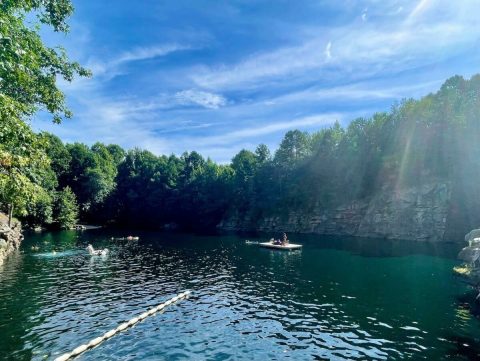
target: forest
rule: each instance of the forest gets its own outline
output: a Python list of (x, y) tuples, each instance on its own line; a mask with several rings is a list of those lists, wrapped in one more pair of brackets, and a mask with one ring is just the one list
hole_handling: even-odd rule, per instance
[(298, 209), (306, 212), (314, 206), (330, 207), (373, 196), (378, 189), (397, 189), (440, 180), (451, 182), (453, 189), (452, 203), (459, 222), (478, 223), (480, 191), (480, 148), (479, 143), (480, 75), (475, 75), (469, 81), (457, 75), (447, 80), (439, 91), (417, 100), (409, 99), (393, 105), (389, 112), (374, 114), (370, 119), (357, 118), (344, 127), (338, 123), (311, 133), (293, 130), (286, 133), (278, 148), (273, 153), (262, 143), (254, 151), (242, 150), (233, 157), (230, 164), (218, 164), (194, 151), (177, 155), (156, 155), (144, 149), (122, 149), (119, 145), (96, 143), (91, 146), (82, 143), (65, 144), (53, 134), (33, 132), (28, 123), (15, 117), (4, 117), (0, 126), (0, 199), (4, 211), (10, 211), (30, 227), (68, 228), (80, 221), (95, 224), (153, 229), (174, 228), (189, 230), (211, 230), (230, 212), (258, 216)]

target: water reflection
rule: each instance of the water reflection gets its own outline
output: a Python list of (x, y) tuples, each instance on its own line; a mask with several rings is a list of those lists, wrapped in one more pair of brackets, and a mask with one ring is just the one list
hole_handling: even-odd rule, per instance
[[(81, 344), (185, 289), (194, 290), (192, 297), (143, 322), (82, 356), (84, 360), (148, 359), (281, 359), (392, 360), (409, 358), (441, 359), (453, 354), (468, 358), (470, 354), (451, 337), (480, 337), (478, 321), (454, 298), (466, 289), (449, 276), (453, 262), (448, 252), (427, 246), (418, 246), (418, 254), (400, 244), (374, 240), (369, 246), (365, 241), (305, 236), (295, 236), (295, 241), (305, 244), (301, 252), (272, 251), (243, 243), (245, 238), (232, 235), (208, 236), (150, 233), (140, 233), (141, 242), (111, 241), (112, 233), (95, 232), (31, 235), (24, 244), (24, 254), (19, 253), (0, 273), (0, 335), (0, 358), (35, 359), (52, 358)], [(107, 257), (90, 257), (84, 249), (90, 242), (97, 248), (109, 247), (110, 253)], [(31, 244), (40, 244), (39, 251), (30, 251)], [(475, 349), (475, 342), (470, 342), (467, 350)]]
[[(335, 236), (323, 236), (308, 234), (293, 234), (289, 236), (293, 242), (309, 245), (311, 247), (319, 247), (323, 249), (333, 249), (346, 251), (365, 257), (400, 257), (420, 254), (455, 259), (459, 251), (462, 247), (462, 244), (456, 243), (434, 242), (419, 242), (400, 240), (389, 240), (381, 238), (371, 238), (351, 237), (345, 236), (341, 237)], [(252, 241), (264, 241), (270, 237), (270, 235), (261, 233), (257, 234), (250, 233), (245, 235)]]

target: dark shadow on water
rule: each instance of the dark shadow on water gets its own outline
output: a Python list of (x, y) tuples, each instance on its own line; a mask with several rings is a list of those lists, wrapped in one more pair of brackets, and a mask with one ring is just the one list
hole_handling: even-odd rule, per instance
[[(362, 257), (400, 257), (412, 255), (425, 255), (445, 258), (456, 259), (458, 253), (464, 245), (460, 243), (436, 242), (423, 242), (403, 240), (395, 240), (379, 238), (368, 238), (345, 236), (334, 236), (310, 234), (299, 234), (289, 233), (288, 236), (292, 243), (299, 243), (314, 248), (343, 250)], [(252, 241), (265, 241), (275, 236), (274, 234), (260, 233), (226, 233), (229, 235), (235, 235), (243, 237)]]
[[(110, 237), (140, 236), (140, 243), (146, 243), (154, 245), (158, 243), (175, 243), (180, 242), (189, 243), (193, 240), (197, 242), (217, 242), (219, 237), (228, 242), (243, 242), (247, 239), (256, 242), (265, 241), (277, 235), (264, 233), (214, 233), (210, 232), (199, 234), (175, 232), (162, 232), (134, 230), (106, 229), (99, 229), (80, 232), (76, 231), (69, 231), (27, 234), (24, 249), (39, 245), (42, 251), (60, 251), (70, 249), (80, 242), (84, 244), (90, 243), (99, 245), (104, 242), (110, 241)], [(364, 257), (400, 257), (414, 255), (424, 255), (452, 259), (456, 259), (458, 253), (464, 244), (459, 243), (420, 242), (401, 240), (393, 240), (374, 238), (366, 238), (343, 236), (330, 236), (311, 234), (299, 234), (289, 233), (288, 236), (292, 243), (299, 243), (311, 249), (328, 249), (346, 251), (352, 254)]]
[(445, 358), (449, 359), (458, 360), (478, 361), (480, 358), (480, 344), (479, 340), (474, 338), (456, 335), (446, 335), (445, 338), (446, 342), (449, 342), (451, 346), (446, 350)]

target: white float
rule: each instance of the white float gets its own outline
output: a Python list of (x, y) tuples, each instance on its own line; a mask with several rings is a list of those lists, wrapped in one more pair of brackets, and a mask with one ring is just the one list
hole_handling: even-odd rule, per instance
[(65, 361), (69, 359), (77, 356), (89, 349), (99, 345), (104, 341), (112, 337), (116, 334), (134, 325), (145, 318), (154, 314), (160, 310), (173, 303), (179, 300), (187, 297), (191, 292), (189, 291), (185, 291), (161, 304), (143, 313), (139, 316), (133, 318), (127, 322), (123, 323), (116, 328), (109, 331), (105, 333), (101, 336), (93, 339), (86, 344), (79, 346), (69, 353), (66, 353), (56, 358), (55, 361)]
[(266, 248), (282, 250), (294, 250), (301, 249), (303, 246), (299, 244), (295, 244), (289, 243), (285, 245), (277, 244), (275, 244), (271, 242), (262, 242), (264, 243), (259, 243), (260, 246)]

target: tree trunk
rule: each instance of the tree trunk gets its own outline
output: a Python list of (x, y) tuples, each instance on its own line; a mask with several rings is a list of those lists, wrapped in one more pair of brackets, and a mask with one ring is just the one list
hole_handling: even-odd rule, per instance
[(10, 204), (8, 208), (8, 225), (11, 229), (12, 223), (12, 222), (14, 206), (13, 204)]

